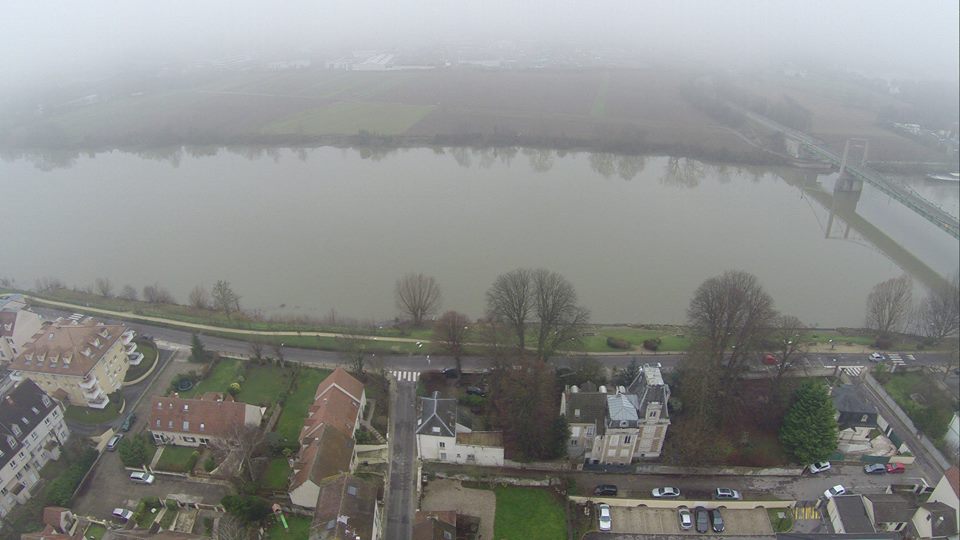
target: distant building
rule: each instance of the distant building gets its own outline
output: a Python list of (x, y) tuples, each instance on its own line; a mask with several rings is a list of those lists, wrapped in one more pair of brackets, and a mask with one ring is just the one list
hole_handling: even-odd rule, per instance
[(70, 320), (61, 319), (51, 322), (45, 322), (23, 347), (20, 353), (9, 366), (12, 378), (17, 382), (29, 378), (48, 393), (71, 404), (101, 409), (106, 407), (109, 402), (108, 396), (121, 388), (132, 357), (137, 355), (134, 332), (121, 324), (107, 325), (94, 319), (77, 317)]
[(264, 409), (254, 405), (234, 401), (231, 397), (218, 393), (203, 394), (202, 399), (188, 399), (176, 397), (153, 396), (148, 426), (157, 445), (169, 444), (194, 447), (215, 442), (223, 442), (233, 437), (246, 426), (260, 426)]
[(412, 536), (412, 540), (456, 540), (457, 536), (457, 512), (452, 510), (448, 511), (422, 511), (418, 510), (415, 514), (414, 519)]
[(64, 419), (62, 405), (52, 398), (31, 380), (25, 380), (4, 395), (0, 395), (0, 518), (4, 517), (17, 503), (22, 504), (31, 498), (31, 491), (40, 481), (39, 472), (49, 461), (59, 459), (62, 445), (68, 440), (70, 434)]
[(669, 386), (664, 382), (659, 367), (645, 365), (629, 387), (597, 387), (591, 383), (583, 391), (575, 386), (568, 387), (561, 396), (560, 413), (566, 418), (571, 430), (571, 436), (568, 442), (568, 455), (573, 458), (582, 458), (588, 464), (629, 464), (638, 459), (659, 457), (670, 421), (667, 407), (670, 395)]
[(457, 422), (457, 399), (441, 398), (435, 391), (432, 397), (420, 397), (420, 416), (416, 430), (418, 454), (424, 460), (463, 464), (471, 464), (491, 466), (502, 466), (504, 461), (504, 451), (501, 432), (483, 431), (475, 431)]
[(322, 486), (316, 505), (310, 531), (309, 540), (378, 540), (382, 535), (381, 508), (378, 498), (379, 487), (372, 482), (347, 474), (342, 474)]
[(26, 309), (26, 305), (22, 295), (16, 294), (0, 295), (0, 366), (4, 366), (12, 362), (22, 349), (24, 345), (40, 330), (43, 320), (41, 316)]
[(42, 520), (45, 527), (39, 532), (21, 534), (21, 540), (82, 540), (83, 536), (82, 531), (79, 526), (80, 522), (73, 514), (70, 509), (59, 507), (46, 507), (43, 509)]

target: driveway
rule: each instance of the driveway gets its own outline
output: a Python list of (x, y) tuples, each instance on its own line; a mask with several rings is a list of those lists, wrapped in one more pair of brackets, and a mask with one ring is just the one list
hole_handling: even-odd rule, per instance
[(494, 492), (490, 490), (482, 490), (463, 487), (459, 480), (439, 479), (429, 482), (425, 489), (421, 509), (425, 511), (432, 511), (455, 510), (459, 513), (480, 518), (479, 539), (493, 539), (496, 499)]

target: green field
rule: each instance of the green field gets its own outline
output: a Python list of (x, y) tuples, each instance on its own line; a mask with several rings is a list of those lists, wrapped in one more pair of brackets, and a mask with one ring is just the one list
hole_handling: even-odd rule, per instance
[(420, 106), (395, 103), (361, 102), (338, 102), (325, 107), (306, 110), (293, 116), (266, 125), (263, 129), (263, 133), (274, 134), (320, 135), (336, 135), (355, 134), (362, 130), (382, 135), (400, 135), (433, 111), (434, 106)]
[(283, 410), (274, 430), (284, 439), (289, 442), (296, 442), (309, 408), (313, 402), (316, 389), (319, 384), (331, 372), (328, 370), (312, 369), (308, 368), (302, 370), (297, 377), (293, 390), (284, 403)]
[(495, 537), (498, 540), (563, 540), (567, 539), (565, 512), (563, 505), (547, 490), (531, 488), (499, 487), (495, 489), (496, 498)]
[(187, 466), (193, 453), (198, 451), (197, 448), (169, 445), (163, 446), (163, 451), (157, 463), (156, 469), (174, 472), (187, 472)]

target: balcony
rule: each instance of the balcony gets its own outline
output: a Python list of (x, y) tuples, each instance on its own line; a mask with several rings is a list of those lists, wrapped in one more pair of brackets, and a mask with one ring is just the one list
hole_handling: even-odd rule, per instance
[(96, 376), (91, 376), (87, 375), (79, 384), (80, 387), (85, 390), (89, 390), (97, 386), (99, 382)]
[(98, 409), (104, 409), (109, 403), (109, 398), (101, 393), (99, 397), (95, 399), (88, 400), (87, 405), (88, 407)]
[(87, 400), (91, 400), (95, 399), (100, 396), (103, 396), (104, 394), (100, 386), (95, 386), (94, 388), (88, 389), (83, 391), (83, 395)]
[(126, 345), (124, 349), (126, 353), (128, 356), (134, 354), (137, 350), (137, 346), (135, 343), (131, 343), (127, 345)]
[(128, 362), (131, 366), (135, 366), (140, 364), (144, 357), (142, 353), (138, 352), (132, 354), (128, 354)]
[(133, 340), (135, 336), (135, 332), (132, 330), (126, 330), (122, 335), (123, 344), (125, 345), (129, 345)]

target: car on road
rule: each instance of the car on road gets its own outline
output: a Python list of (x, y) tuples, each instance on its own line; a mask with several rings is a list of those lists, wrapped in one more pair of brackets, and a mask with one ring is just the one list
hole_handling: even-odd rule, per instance
[(886, 359), (884, 355), (880, 353), (873, 353), (868, 357), (871, 362), (881, 362), (885, 360)]
[(886, 474), (886, 468), (884, 464), (876, 463), (864, 465), (863, 469), (866, 474)]
[(111, 451), (111, 452), (116, 450), (118, 446), (124, 435), (121, 433), (119, 433), (110, 438), (106, 446), (106, 450)]
[(612, 520), (609, 505), (605, 504), (598, 505), (599, 527), (599, 531), (610, 531), (612, 527)]
[(455, 368), (446, 368), (442, 370), (442, 374), (447, 378), (455, 378), (459, 377), (459, 371)]
[(123, 421), (119, 429), (123, 432), (128, 432), (132, 427), (135, 422), (137, 417), (134, 413), (130, 413)]
[(835, 485), (824, 492), (824, 497), (829, 500), (835, 496), (842, 495), (846, 494), (846, 489), (841, 485)]
[(886, 466), (886, 472), (889, 474), (901, 474), (905, 472), (905, 468), (904, 464), (900, 463), (887, 463)]
[(697, 533), (705, 533), (709, 531), (710, 525), (710, 518), (707, 510), (703, 507), (698, 507), (695, 509), (696, 529)]
[(137, 471), (131, 473), (129, 477), (132, 482), (146, 484), (151, 484), (155, 481), (155, 477), (151, 474), (146, 472), (141, 471)]
[(654, 498), (675, 498), (680, 497), (681, 494), (679, 488), (669, 487), (662, 487), (653, 489), (651, 493)]
[(618, 489), (616, 485), (608, 484), (602, 484), (596, 486), (594, 490), (594, 495), (611, 496), (617, 496), (618, 492)]
[(693, 520), (691, 512), (688, 508), (679, 508), (678, 511), (679, 525), (682, 530), (688, 530), (692, 528), (693, 524)]
[(714, 532), (718, 533), (722, 533), (725, 529), (725, 525), (721, 514), (719, 509), (714, 509), (710, 511), (712, 528)]
[(740, 492), (736, 490), (728, 488), (716, 488), (714, 495), (714, 499), (727, 500), (740, 500), (742, 497)]
[(816, 474), (825, 471), (830, 470), (831, 466), (830, 462), (823, 461), (821, 462), (817, 462), (812, 464), (808, 466), (808, 468), (811, 474)]
[(130, 520), (133, 516), (133, 512), (127, 509), (121, 508), (114, 508), (111, 514), (113, 518), (126, 522)]
[(483, 397), (487, 396), (486, 395), (485, 391), (479, 387), (473, 386), (468, 386), (466, 389), (466, 393), (469, 395), (473, 395)]

